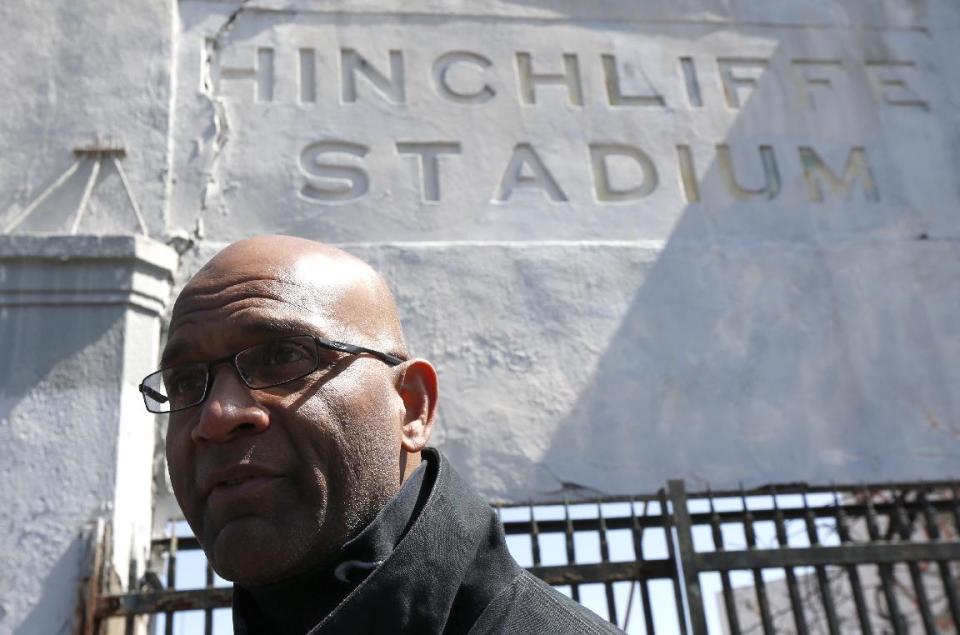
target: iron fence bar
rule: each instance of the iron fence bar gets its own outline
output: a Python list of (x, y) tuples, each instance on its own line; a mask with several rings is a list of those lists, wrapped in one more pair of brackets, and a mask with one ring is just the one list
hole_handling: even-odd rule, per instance
[(635, 579), (672, 579), (674, 571), (673, 561), (669, 559), (659, 559), (642, 562), (620, 562), (573, 565), (563, 565), (532, 567), (528, 570), (546, 583), (553, 585), (572, 585), (593, 582), (601, 583), (627, 581)]
[[(807, 635), (808, 631), (794, 567), (789, 566), (785, 568), (785, 573), (793, 616), (798, 635)], [(790, 547), (786, 530), (785, 521), (777, 500), (777, 495), (774, 491), (773, 498), (775, 517), (775, 530), (778, 543), (781, 548)]]
[[(649, 592), (647, 577), (638, 577), (637, 582), (639, 585), (640, 594), (644, 613), (644, 624), (648, 635), (653, 635), (654, 631), (654, 627), (652, 617), (652, 609)], [(632, 530), (632, 534), (634, 545), (634, 549), (636, 558), (641, 565), (646, 561), (643, 546), (643, 539), (644, 529), (636, 520), (637, 517), (634, 503), (631, 502), (631, 515), (635, 521)], [(646, 518), (649, 501), (643, 501), (642, 514)], [(629, 613), (624, 622), (623, 631), (628, 625)]]
[[(950, 563), (941, 561), (937, 565), (945, 595), (946, 595), (951, 616), (955, 628), (960, 627), (960, 603), (958, 599), (956, 587), (950, 569)], [(935, 541), (942, 541), (942, 536), (936, 515), (931, 506), (927, 505), (928, 499), (926, 492), (921, 491), (919, 495), (924, 508), (924, 515), (928, 536)]]
[[(847, 571), (862, 635), (872, 635), (872, 628), (866, 603), (864, 598), (859, 571), (856, 565), (845, 565)], [(838, 535), (842, 545), (848, 545), (852, 542), (847, 523), (847, 518), (843, 508), (839, 503), (836, 492), (834, 492), (834, 505)]]
[[(213, 587), (184, 590), (168, 590), (152, 592), (103, 595), (98, 598), (96, 614), (101, 617), (118, 617), (130, 615), (224, 608), (230, 607), (232, 600), (232, 587)], [(631, 581), (638, 579), (671, 579), (673, 575), (673, 562), (667, 559), (648, 560), (642, 565), (636, 562), (619, 562), (564, 566), (545, 566), (529, 568), (531, 573), (551, 585), (574, 584), (586, 581), (605, 582)]]
[[(720, 572), (724, 604), (731, 633), (740, 633), (739, 619), (737, 612), (735, 599), (728, 571), (722, 571)], [(708, 499), (711, 516), (710, 526), (715, 549), (722, 552), (725, 548), (719, 516), (716, 513), (713, 499), (711, 495)]]
[[(204, 631), (205, 635), (212, 635), (213, 627), (213, 609), (209, 607), (204, 610)], [(213, 571), (211, 565), (207, 561), (206, 568), (206, 577), (205, 581), (207, 590), (214, 587), (214, 580)]]
[[(172, 613), (180, 611), (226, 608), (231, 607), (233, 590), (229, 587), (206, 589), (174, 590), (140, 593), (132, 593), (101, 596), (98, 600), (97, 614), (102, 617), (124, 617), (130, 615), (161, 613)], [(167, 624), (172, 624), (172, 620), (168, 620)]]
[(667, 501), (667, 493), (661, 488), (660, 493), (661, 516), (663, 523), (665, 540), (668, 548), (668, 559), (671, 564), (671, 576), (677, 613), (681, 635), (687, 635), (687, 628), (686, 615), (681, 586), (683, 579), (680, 560), (679, 561), (673, 539), (674, 517), (670, 512)]
[[(138, 589), (138, 578), (137, 563), (135, 558), (131, 557), (129, 560), (127, 587), (131, 592), (136, 592)], [(135, 624), (133, 615), (129, 615), (125, 617), (124, 630), (125, 635), (134, 635), (134, 630)]]
[[(960, 494), (958, 494), (958, 489), (956, 484), (954, 484), (950, 487), (951, 497), (950, 501), (951, 505), (950, 510), (954, 523), (954, 531), (956, 536), (960, 537)], [(960, 624), (958, 624), (958, 628), (960, 628)]]
[[(610, 562), (610, 557), (607, 536), (602, 507), (598, 502), (597, 509), (599, 524), (599, 542), (601, 562), (607, 564)], [(613, 583), (609, 581), (605, 581), (604, 586), (608, 612), (608, 620), (614, 624), (618, 623)]]
[[(882, 588), (888, 607), (889, 616), (895, 635), (903, 635), (905, 631), (905, 622), (900, 613), (893, 583), (893, 571), (891, 562), (878, 563), (878, 571), (880, 575)], [(871, 541), (876, 542), (880, 540), (875, 509), (872, 503), (872, 496), (870, 491), (864, 488), (864, 493), (866, 512), (865, 519)]]
[[(864, 486), (863, 482), (853, 483), (832, 483), (820, 485), (810, 484), (801, 481), (790, 483), (772, 483), (745, 489), (739, 487), (735, 489), (713, 491), (714, 496), (718, 498), (738, 498), (743, 492), (748, 496), (755, 496), (770, 495), (774, 490), (781, 495), (806, 493), (811, 494), (831, 494), (835, 491), (858, 491)], [(957, 484), (957, 479), (936, 479), (932, 480), (895, 481), (884, 483), (882, 487), (893, 489), (940, 488), (948, 488)], [(689, 498), (705, 498), (706, 492), (702, 491), (694, 491), (687, 494)], [(606, 499), (603, 502), (613, 502)]]
[(691, 520), (688, 512), (685, 485), (682, 480), (670, 480), (668, 486), (676, 527), (679, 552), (678, 568), (685, 584), (687, 607), (691, 625), (694, 635), (706, 635), (707, 632), (702, 593), (699, 578), (700, 571), (693, 556), (696, 554), (693, 542)]
[(166, 552), (170, 550), (172, 542), (176, 541), (178, 550), (183, 551), (200, 550), (201, 548), (199, 541), (195, 536), (187, 536), (179, 537), (175, 536), (167, 536), (153, 539), (152, 546), (162, 552)]
[(854, 544), (843, 546), (794, 547), (783, 549), (751, 549), (739, 551), (703, 552), (694, 555), (695, 564), (702, 571), (716, 571), (758, 568), (776, 568), (831, 565), (840, 566), (863, 564), (890, 564), (904, 562), (939, 561), (960, 560), (960, 542), (951, 541), (938, 543), (910, 543)]
[[(576, 561), (575, 556), (574, 531), (573, 524), (570, 517), (569, 505), (565, 503), (564, 506), (565, 521), (564, 528), (565, 543), (568, 566), (572, 566)], [(579, 586), (575, 583), (571, 583), (571, 596), (573, 600), (579, 602)]]
[(95, 635), (97, 624), (97, 613), (96, 609), (100, 594), (104, 591), (106, 579), (105, 573), (107, 557), (107, 547), (110, 543), (110, 525), (102, 518), (98, 518), (92, 528), (87, 545), (87, 552), (86, 557), (89, 575), (81, 589), (81, 604), (78, 608), (81, 613), (78, 634), (83, 635)]
[(623, 625), (619, 627), (626, 632), (631, 614), (634, 593), (637, 587), (637, 580), (632, 580), (628, 590), (627, 603), (623, 620)]
[[(554, 520), (538, 520), (538, 529), (540, 533), (564, 533), (567, 529), (567, 518)], [(607, 516), (605, 520), (607, 530), (631, 529), (635, 519), (629, 516)], [(529, 521), (507, 521), (502, 523), (506, 535), (529, 534)], [(598, 531), (599, 519), (590, 518), (570, 520), (572, 531)], [(200, 544), (194, 536), (177, 538), (179, 551), (201, 550)], [(743, 520), (739, 511), (718, 512), (719, 521), (723, 524), (739, 523)], [(806, 512), (801, 508), (780, 508), (785, 520), (804, 520)], [(937, 513), (952, 513), (954, 502), (950, 500), (936, 500), (929, 503)], [(752, 510), (754, 522), (775, 521), (775, 510)], [(711, 524), (711, 514), (703, 512), (690, 513), (692, 526)], [(658, 528), (662, 526), (662, 520), (654, 516), (637, 518), (636, 520), (643, 528)], [(853, 516), (864, 516), (866, 512), (865, 506), (860, 504), (845, 504), (844, 509), (847, 514)], [(817, 518), (833, 518), (835, 512), (830, 506), (812, 508), (811, 512)], [(154, 547), (164, 551), (169, 548), (171, 538), (161, 538), (154, 541)], [(908, 512), (923, 513), (922, 505), (908, 502), (904, 506)], [(881, 504), (873, 506), (877, 513), (886, 514), (892, 509), (892, 505)], [(687, 498), (700, 498), (689, 494)], [(766, 493), (756, 495), (769, 495), (769, 488)], [(714, 496), (718, 499), (728, 497)], [(539, 507), (545, 504), (537, 503)], [(752, 495), (747, 491), (746, 496)]]
[[(775, 632), (773, 627), (765, 585), (762, 575), (762, 567), (758, 565), (756, 557), (747, 559), (753, 563), (753, 567), (736, 567), (740, 568), (750, 568), (753, 574), (755, 590), (761, 615), (761, 622), (765, 635), (771, 635)], [(756, 548), (756, 539), (753, 522), (753, 515), (747, 503), (745, 492), (741, 491), (741, 498), (743, 515), (742, 520), (747, 544), (749, 551), (740, 553), (752, 554)], [(737, 552), (726, 552), (712, 555), (737, 555)]]
[[(815, 565), (815, 573), (827, 621), (827, 626), (831, 635), (839, 635), (838, 619), (825, 564)], [(805, 524), (810, 544), (814, 546), (821, 546), (814, 516), (809, 513), (810, 508), (806, 493), (802, 497), (805, 513)]]
[[(916, 595), (916, 601), (927, 635), (934, 635), (938, 632), (933, 615), (930, 610), (929, 602), (918, 561), (910, 560), (907, 564), (911, 579)], [(900, 506), (901, 494), (894, 491), (894, 499), (897, 504), (892, 524), (902, 540), (910, 541), (911, 537), (912, 520), (908, 517)]]
[[(538, 520), (539, 533), (563, 533), (566, 529), (566, 520)], [(634, 520), (629, 516), (607, 516), (606, 520), (607, 530), (630, 529)], [(599, 520), (591, 518), (572, 519), (573, 531), (597, 531)], [(507, 535), (528, 533), (529, 522), (524, 521), (503, 521), (504, 530)], [(194, 537), (183, 536), (178, 539), (178, 550), (184, 551), (201, 549), (198, 540)], [(940, 499), (929, 502), (938, 513), (951, 513), (955, 502), (949, 499)], [(785, 520), (803, 520), (805, 516), (803, 508), (780, 508)], [(721, 523), (739, 523), (742, 519), (738, 511), (718, 512)], [(710, 513), (690, 512), (692, 526), (710, 524)], [(755, 522), (774, 521), (774, 510), (752, 510)], [(856, 503), (844, 504), (845, 512), (852, 516), (863, 516), (866, 512), (864, 505)], [(816, 507), (811, 510), (816, 518), (833, 518), (834, 510), (829, 507)], [(658, 517), (641, 518), (637, 521), (646, 528), (655, 528), (663, 526)], [(769, 495), (773, 486), (768, 486), (759, 491), (746, 490), (746, 495)], [(909, 512), (922, 513), (922, 507), (917, 503), (906, 502), (905, 507)], [(164, 550), (168, 547), (170, 538), (161, 538), (154, 541), (154, 546)], [(886, 504), (874, 505), (876, 513), (886, 514), (893, 506)], [(600, 499), (603, 503), (629, 502), (629, 497), (622, 500), (616, 498)], [(703, 495), (688, 493), (688, 499), (705, 498), (710, 495), (709, 491)], [(566, 507), (569, 503), (554, 503), (536, 502), (537, 506), (562, 505)], [(740, 498), (739, 492), (734, 497), (715, 493), (713, 498)], [(795, 492), (774, 490), (781, 496)], [(636, 501), (648, 501), (648, 496), (638, 496)], [(822, 492), (822, 488), (812, 488), (810, 493)], [(500, 509), (503, 505), (496, 503), (493, 508)], [(839, 487), (837, 491), (849, 491)]]
[[(167, 587), (171, 591), (175, 589), (176, 577), (178, 538), (174, 527), (170, 541), (168, 560)], [(173, 635), (173, 626), (174, 617), (172, 609), (168, 609), (165, 614), (165, 635)]]
[(528, 504), (530, 515), (530, 529), (532, 560), (534, 566), (539, 566), (541, 563), (541, 554), (539, 540), (539, 531), (537, 521), (535, 517), (534, 506), (532, 500)]
[[(731, 489), (688, 491), (686, 495), (690, 499), (706, 498), (710, 492), (716, 498), (738, 498), (743, 494), (747, 496), (769, 496), (774, 489), (781, 495), (809, 493), (807, 494), (831, 494), (835, 491), (859, 491), (863, 486), (863, 482), (818, 485), (800, 482), (774, 483), (761, 485), (746, 489), (739, 487)], [(660, 491), (656, 493), (601, 496), (586, 498), (579, 502), (592, 505), (598, 502), (605, 503), (624, 503), (632, 501), (660, 501)], [(957, 484), (957, 480), (942, 479), (938, 480), (898, 481), (884, 484), (884, 487), (907, 488), (949, 488)], [(569, 496), (561, 498), (550, 498), (538, 499), (537, 504), (545, 506), (558, 506), (566, 503), (577, 504), (577, 501), (570, 501)], [(502, 499), (491, 501), (493, 506), (517, 506), (518, 503)], [(521, 501), (519, 505), (525, 505), (527, 501)]]
[[(807, 514), (811, 513), (817, 519), (833, 519), (833, 510), (831, 506), (811, 507), (808, 512), (801, 507), (781, 507), (781, 512), (786, 520), (804, 520)], [(754, 522), (775, 521), (775, 511), (771, 509), (758, 509), (752, 510)], [(741, 521), (740, 512), (736, 511), (718, 512), (721, 522), (728, 523)], [(848, 514), (855, 516), (863, 516), (866, 512), (865, 506), (858, 504), (853, 503), (843, 505)], [(708, 524), (710, 515), (702, 511), (701, 513), (691, 513), (691, 520), (694, 525)], [(932, 506), (939, 512), (949, 512), (951, 508), (951, 502), (946, 500), (931, 501)], [(903, 507), (912, 514), (922, 514), (922, 507), (917, 503), (906, 502)], [(875, 504), (874, 508), (877, 513), (888, 514), (893, 510), (893, 504)], [(770, 494), (752, 494), (747, 493), (746, 496), (769, 496)], [(614, 519), (608, 519), (608, 525), (612, 527)], [(778, 492), (777, 496), (785, 496)]]

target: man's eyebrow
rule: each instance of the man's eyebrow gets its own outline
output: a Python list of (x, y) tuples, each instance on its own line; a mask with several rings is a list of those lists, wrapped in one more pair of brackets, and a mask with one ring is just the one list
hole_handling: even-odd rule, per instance
[[(301, 335), (307, 334), (323, 337), (325, 333), (318, 333), (317, 326), (297, 318), (276, 317), (272, 318), (259, 318), (254, 322), (239, 326), (239, 330), (244, 334), (257, 335), (272, 335), (278, 337)], [(163, 352), (160, 363), (163, 369), (176, 360), (186, 355), (190, 348), (190, 343), (183, 341), (174, 340), (173, 343), (168, 343)]]
[(171, 361), (179, 358), (185, 354), (188, 348), (187, 344), (181, 341), (177, 341), (172, 344), (168, 343), (164, 348), (161, 356), (160, 363), (160, 368), (167, 368), (171, 363)]
[(279, 336), (292, 335), (316, 335), (317, 326), (301, 319), (280, 317), (278, 318), (262, 318), (253, 323), (248, 326), (242, 327), (244, 331), (248, 332), (268, 334), (274, 334)]

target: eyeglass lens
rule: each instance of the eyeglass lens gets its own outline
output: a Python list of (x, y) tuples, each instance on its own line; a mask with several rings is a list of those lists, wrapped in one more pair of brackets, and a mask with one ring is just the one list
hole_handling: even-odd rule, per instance
[[(254, 389), (271, 387), (302, 378), (318, 368), (318, 352), (312, 336), (303, 336), (261, 344), (244, 350), (237, 354), (233, 360), (241, 378), (247, 386)], [(194, 363), (163, 369), (148, 376), (143, 383), (143, 394), (148, 410), (159, 413), (188, 408), (203, 402), (209, 379), (209, 365), (205, 363)]]

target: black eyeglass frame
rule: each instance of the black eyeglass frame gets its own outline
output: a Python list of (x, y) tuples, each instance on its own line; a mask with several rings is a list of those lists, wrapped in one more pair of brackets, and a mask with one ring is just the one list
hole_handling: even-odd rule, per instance
[(188, 405), (164, 411), (151, 410), (147, 397), (160, 402), (167, 401), (168, 398), (146, 385), (146, 381), (153, 376), (176, 367), (162, 368), (146, 376), (137, 387), (142, 395), (146, 409), (153, 414), (168, 414), (188, 409), (201, 404), (205, 401), (213, 381), (212, 368), (217, 365), (229, 362), (245, 385), (252, 390), (263, 390), (302, 379), (317, 371), (321, 366), (319, 351), (316, 350), (315, 363), (312, 369), (297, 376), (272, 384), (252, 387), (237, 364), (237, 357), (250, 350), (262, 346), (298, 338), (311, 338), (317, 347), (354, 355), (369, 354), (391, 366), (396, 366), (408, 360), (388, 353), (365, 347), (302, 333), (257, 344), (228, 355), (205, 362), (187, 365), (206, 364), (207, 378), (202, 395), (197, 401)]

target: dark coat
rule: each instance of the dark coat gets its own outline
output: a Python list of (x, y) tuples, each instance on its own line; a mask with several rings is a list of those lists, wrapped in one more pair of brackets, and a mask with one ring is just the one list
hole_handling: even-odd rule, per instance
[(314, 635), (337, 633), (483, 634), (490, 633), (598, 634), (623, 632), (538, 579), (518, 565), (508, 552), (501, 523), (492, 508), (478, 496), (435, 450), (429, 450), (426, 482), (434, 485), (412, 525), (386, 559), (363, 579), (309, 634)]

